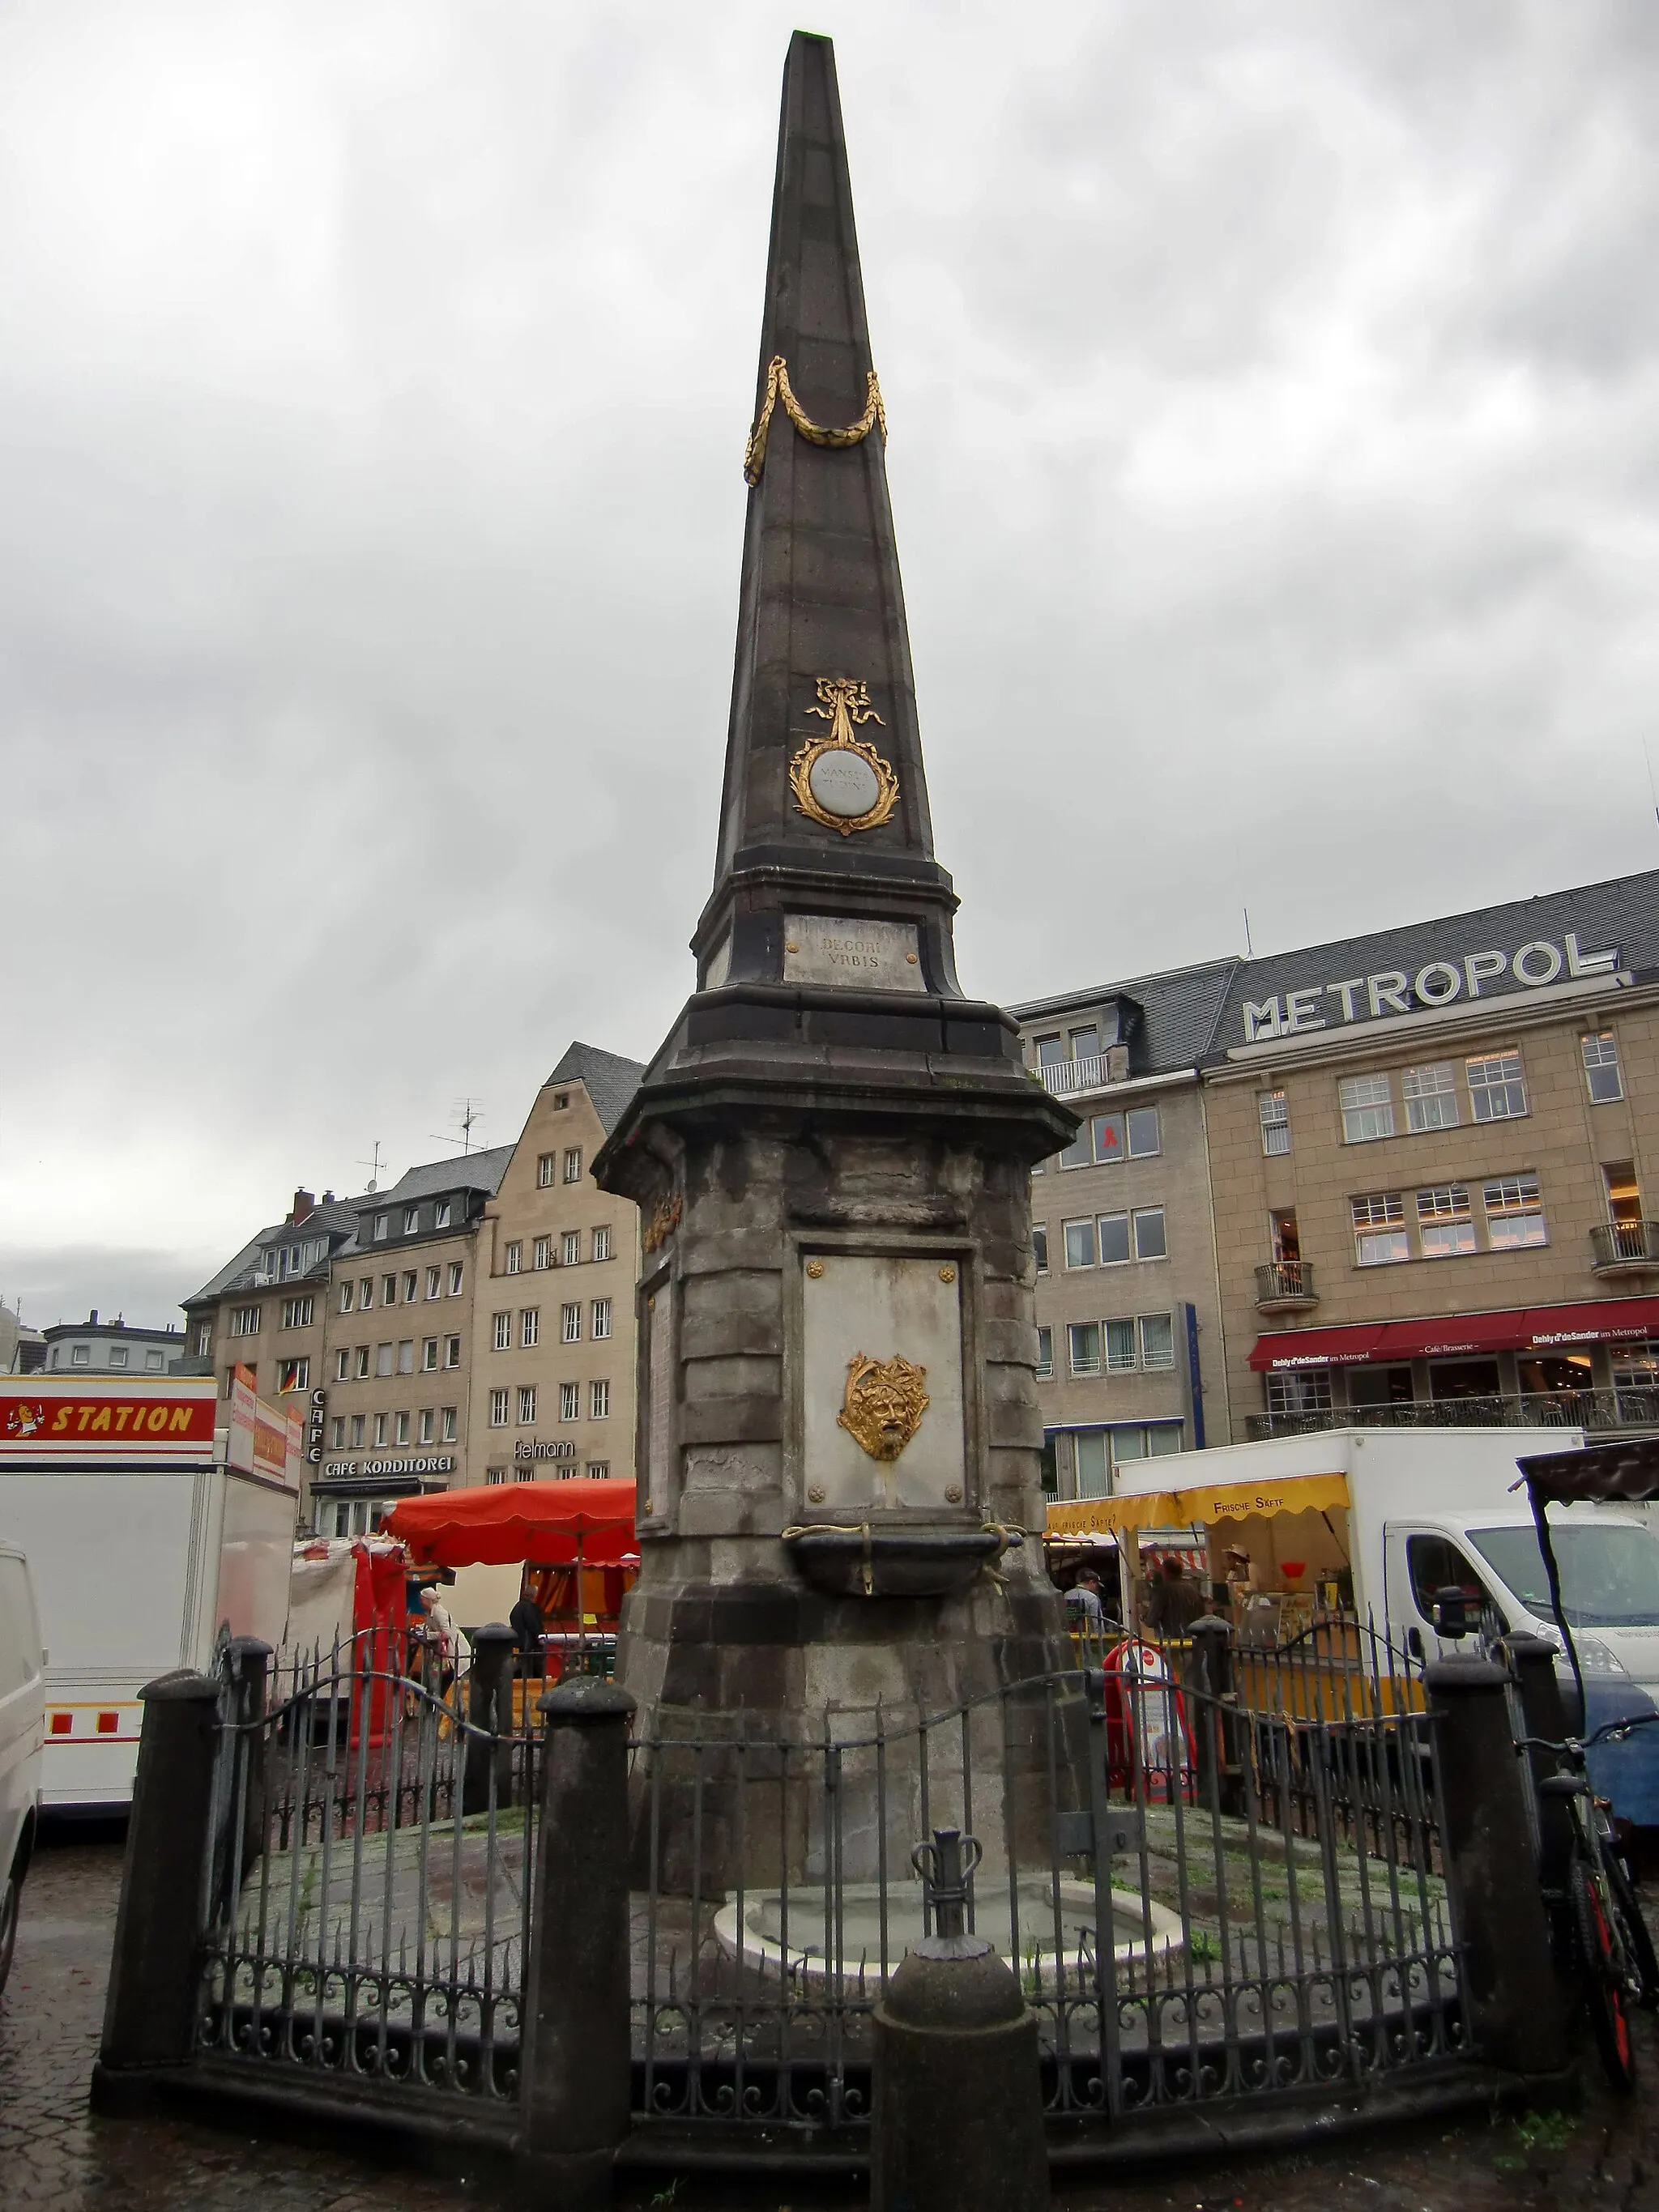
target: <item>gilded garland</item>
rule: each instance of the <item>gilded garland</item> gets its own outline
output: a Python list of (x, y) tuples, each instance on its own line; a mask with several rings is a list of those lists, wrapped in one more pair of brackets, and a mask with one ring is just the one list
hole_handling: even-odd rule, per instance
[(764, 466), (769, 427), (775, 404), (781, 400), (787, 416), (799, 435), (811, 443), (825, 448), (843, 449), (861, 443), (873, 428), (878, 428), (884, 444), (888, 434), (884, 409), (876, 374), (872, 369), (867, 373), (867, 398), (864, 413), (854, 424), (838, 428), (815, 424), (805, 413), (792, 391), (785, 356), (775, 356), (769, 364), (766, 390), (762, 410), (746, 443), (744, 467), (746, 481), (751, 485), (757, 483)]
[(891, 817), (899, 793), (898, 779), (890, 763), (856, 733), (856, 726), (872, 720), (883, 727), (882, 719), (870, 706), (866, 684), (853, 678), (817, 678), (817, 704), (806, 710), (830, 722), (829, 732), (807, 742), (790, 763), (789, 775), (799, 811), (811, 819), (847, 836), (882, 825)]
[(836, 1419), (869, 1456), (881, 1463), (896, 1461), (915, 1435), (931, 1401), (923, 1388), (927, 1369), (897, 1356), (882, 1364), (860, 1351), (848, 1362), (844, 1405)]

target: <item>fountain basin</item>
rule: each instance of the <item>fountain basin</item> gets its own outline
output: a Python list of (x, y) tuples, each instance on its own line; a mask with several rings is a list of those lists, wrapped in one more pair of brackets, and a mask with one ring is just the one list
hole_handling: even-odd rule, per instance
[(1001, 1553), (1006, 1540), (1000, 1531), (986, 1528), (878, 1530), (857, 1524), (844, 1528), (818, 1527), (786, 1531), (783, 1539), (803, 1579), (827, 1595), (840, 1596), (940, 1596), (963, 1590)]
[[(883, 1961), (880, 1884), (845, 1884), (838, 1923), (826, 1929), (823, 1889), (790, 1888), (786, 1929), (781, 1891), (756, 1889), (743, 1895), (741, 1924), (736, 1899), (715, 1914), (712, 1930), (723, 1952), (747, 1966), (781, 1975), (786, 1965), (793, 1978), (821, 1982), (845, 1975), (879, 1980)], [(1075, 1974), (1079, 1957), (1094, 1957), (1097, 1895), (1091, 1881), (1032, 1875), (1018, 1882), (1020, 1958), (1009, 1960), (1021, 1974), (1055, 1979), (1062, 1956), (1067, 1975)], [(1133, 1890), (1113, 1888), (1113, 1956), (1121, 1965), (1148, 1957), (1159, 1963), (1182, 1949), (1182, 1924), (1178, 1914)], [(887, 1891), (885, 1962), (889, 1972), (924, 1938), (922, 1893), (917, 1885)], [(1006, 1958), (1011, 1957), (1007, 1887), (983, 1882), (975, 1930)]]

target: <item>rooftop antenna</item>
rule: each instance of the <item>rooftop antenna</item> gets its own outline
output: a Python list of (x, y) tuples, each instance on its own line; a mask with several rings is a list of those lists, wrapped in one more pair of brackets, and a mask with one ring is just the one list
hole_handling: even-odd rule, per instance
[(371, 1177), (366, 1188), (366, 1194), (374, 1194), (377, 1191), (381, 1169), (381, 1141), (377, 1139), (374, 1142), (372, 1160), (360, 1160), (356, 1164), (370, 1167)]
[(1654, 770), (1648, 743), (1645, 738), (1642, 742), (1650, 786), (1650, 797), (1654, 804), (1656, 820), (1659, 822), (1659, 788), (1656, 787)]
[(1248, 907), (1242, 908), (1245, 930), (1247, 946), (1247, 957), (1253, 958), (1253, 948)]
[(432, 1133), (432, 1140), (459, 1145), (465, 1156), (470, 1152), (471, 1132), (476, 1122), (483, 1117), (481, 1106), (468, 1097), (455, 1103), (453, 1110), (462, 1133), (458, 1137)]

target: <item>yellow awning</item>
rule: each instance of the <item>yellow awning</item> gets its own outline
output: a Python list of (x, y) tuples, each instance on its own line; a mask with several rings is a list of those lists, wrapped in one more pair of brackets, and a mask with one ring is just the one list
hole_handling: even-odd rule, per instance
[(1049, 1504), (1045, 1531), (1050, 1536), (1115, 1534), (1122, 1530), (1197, 1525), (1213, 1527), (1250, 1517), (1348, 1506), (1350, 1500), (1346, 1476), (1339, 1474), (1290, 1478), (1278, 1482), (1206, 1486)]

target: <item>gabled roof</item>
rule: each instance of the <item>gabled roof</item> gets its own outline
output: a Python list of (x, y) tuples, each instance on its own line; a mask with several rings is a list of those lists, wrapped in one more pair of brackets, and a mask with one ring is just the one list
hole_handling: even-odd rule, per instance
[(359, 1201), (336, 1200), (315, 1206), (301, 1224), (285, 1220), (263, 1227), (240, 1251), (198, 1291), (179, 1302), (185, 1310), (211, 1301), (236, 1290), (254, 1287), (261, 1253), (273, 1247), (325, 1236), (331, 1244), (337, 1237), (343, 1240), (337, 1250), (349, 1249), (357, 1228)]
[(515, 1148), (510, 1145), (465, 1154), (411, 1168), (389, 1190), (362, 1195), (351, 1202), (359, 1215), (387, 1206), (452, 1192), (474, 1189), (494, 1196)]
[(572, 1042), (547, 1080), (549, 1086), (565, 1082), (581, 1082), (608, 1136), (612, 1133), (647, 1072), (644, 1065), (580, 1042)]

